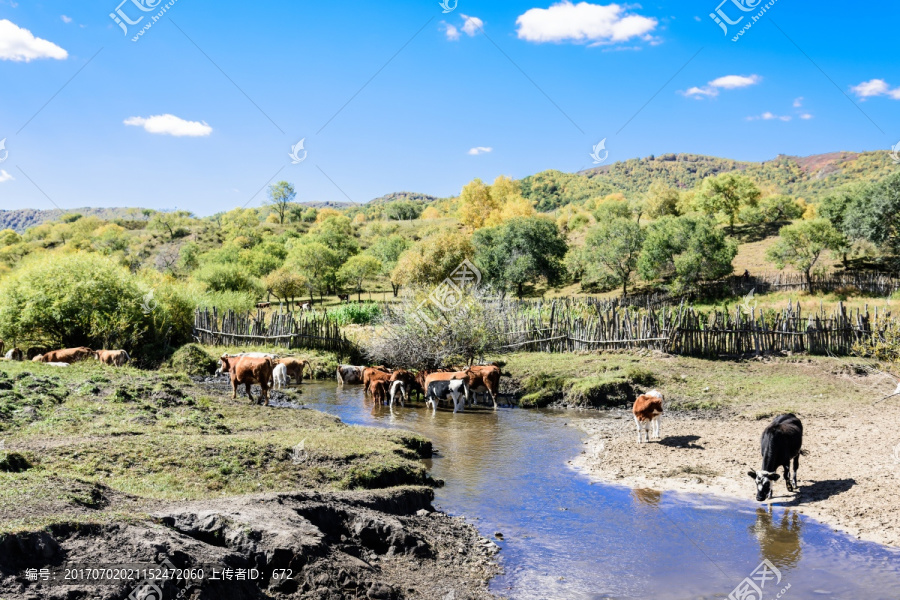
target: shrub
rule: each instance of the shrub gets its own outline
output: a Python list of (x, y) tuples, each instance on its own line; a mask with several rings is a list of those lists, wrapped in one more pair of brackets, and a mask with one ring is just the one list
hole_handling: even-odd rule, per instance
[(334, 308), (328, 309), (327, 315), (341, 326), (352, 324), (367, 325), (380, 317), (382, 313), (379, 305), (374, 303), (347, 303)]
[(217, 361), (207, 351), (197, 344), (187, 344), (175, 351), (169, 362), (170, 367), (177, 372), (185, 374), (189, 376), (201, 376), (213, 374), (217, 367)]

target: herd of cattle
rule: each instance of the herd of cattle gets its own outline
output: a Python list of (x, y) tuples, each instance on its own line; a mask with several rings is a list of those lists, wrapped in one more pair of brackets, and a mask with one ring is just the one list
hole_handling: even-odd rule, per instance
[(130, 361), (130, 357), (126, 350), (93, 350), (87, 347), (70, 348), (51, 350), (44, 348), (30, 348), (24, 352), (19, 347), (14, 347), (3, 354), (5, 347), (4, 341), (0, 340), (0, 352), (4, 360), (15, 361), (29, 360), (35, 362), (47, 363), (52, 366), (67, 367), (71, 364), (79, 361), (93, 359), (111, 366), (123, 366)]

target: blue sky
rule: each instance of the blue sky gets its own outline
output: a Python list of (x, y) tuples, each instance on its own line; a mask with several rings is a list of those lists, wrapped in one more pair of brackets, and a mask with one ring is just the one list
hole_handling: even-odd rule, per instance
[[(687, 152), (751, 160), (843, 150), (887, 150), (900, 140), (900, 70), (894, 34), (900, 7), (892, 2), (856, 10), (846, 3), (779, 0), (735, 43), (730, 38), (767, 4), (758, 0), (727, 0), (720, 9), (730, 20), (744, 19), (725, 34), (710, 17), (718, 0), (642, 4), (562, 3), (545, 0), (490, 2), (462, 0), (446, 15), (437, 0), (329, 3), (304, 1), (249, 2), (178, 0), (135, 42), (131, 38), (171, 0), (0, 0), (0, 139), (6, 138), (0, 169), (0, 208), (114, 206), (187, 209), (203, 215), (244, 205), (260, 206), (268, 182), (283, 179), (295, 183), (300, 201), (350, 200), (361, 203), (389, 192), (407, 190), (449, 197), (476, 176), (489, 181), (501, 174), (520, 177), (550, 168), (573, 171), (594, 166), (590, 151), (602, 138), (609, 153), (605, 163), (667, 152)], [(117, 10), (134, 22), (125, 34), (109, 15)], [(292, 165), (291, 148), (303, 138), (305, 160)]]

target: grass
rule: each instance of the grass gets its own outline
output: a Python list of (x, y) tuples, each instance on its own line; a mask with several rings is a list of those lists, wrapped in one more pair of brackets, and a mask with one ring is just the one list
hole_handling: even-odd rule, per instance
[(0, 533), (36, 523), (47, 524), (81, 518), (102, 520), (110, 513), (136, 513), (159, 503), (295, 489), (363, 489), (431, 483), (423, 465), (417, 459), (431, 448), (424, 438), (403, 432), (347, 426), (335, 418), (315, 411), (249, 405), (245, 398), (235, 400), (194, 384), (188, 377), (174, 373), (146, 372), (128, 367), (116, 369), (88, 362), (63, 369), (32, 363), (3, 363), (0, 367), (4, 410), (0, 411), (0, 437), (5, 443), (5, 451), (0, 451)]
[[(870, 402), (890, 392), (897, 385), (882, 377), (863, 375), (851, 366), (852, 360), (821, 357), (774, 357), (763, 360), (723, 361), (657, 354), (614, 353), (552, 354), (523, 352), (505, 355), (504, 372), (511, 372), (512, 378), (501, 381), (505, 391), (511, 389), (535, 398), (552, 396), (553, 401), (574, 399), (575, 392), (625, 382), (641, 391), (653, 386), (663, 392), (668, 408), (685, 411), (724, 410), (754, 419), (787, 412), (811, 414), (840, 410)], [(643, 383), (634, 381), (636, 375)]]

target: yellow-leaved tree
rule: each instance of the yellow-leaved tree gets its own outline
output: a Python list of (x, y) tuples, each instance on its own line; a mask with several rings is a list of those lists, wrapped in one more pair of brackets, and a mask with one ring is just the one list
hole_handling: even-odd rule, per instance
[(460, 195), (459, 210), (460, 221), (466, 226), (473, 230), (488, 226), (495, 226), (515, 217), (525, 217), (534, 215), (535, 211), (532, 202), (522, 196), (519, 184), (507, 176), (502, 175), (497, 177), (492, 185), (486, 185), (479, 179), (475, 179), (464, 187)]

